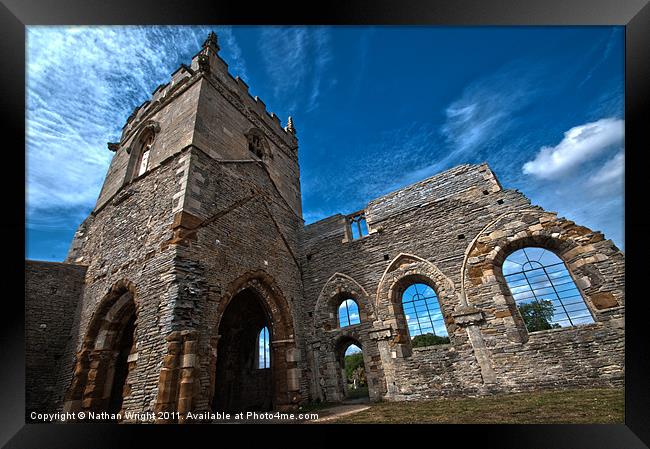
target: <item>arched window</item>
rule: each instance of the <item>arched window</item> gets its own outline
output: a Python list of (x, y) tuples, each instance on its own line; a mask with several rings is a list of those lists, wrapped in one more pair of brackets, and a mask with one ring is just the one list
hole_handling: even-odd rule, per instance
[(265, 326), (259, 333), (258, 338), (258, 369), (263, 369), (270, 368), (270, 347), (269, 332), (268, 327)]
[(263, 134), (259, 129), (253, 128), (246, 135), (248, 143), (248, 148), (251, 153), (255, 154), (258, 158), (263, 159), (267, 156), (271, 156), (269, 145), (266, 139)]
[(446, 328), (436, 293), (430, 286), (420, 283), (415, 283), (408, 286), (402, 295), (402, 304), (410, 336), (414, 347), (425, 346), (449, 343), (448, 333)]
[(502, 272), (520, 313), (529, 332), (591, 323), (595, 322), (591, 314), (563, 261), (551, 251), (537, 247), (527, 247), (511, 253), (503, 263)]
[(339, 309), (339, 325), (341, 328), (360, 323), (359, 311), (358, 306), (354, 300), (350, 299), (346, 299), (340, 304)]
[(150, 152), (154, 137), (151, 132), (146, 139), (144, 139), (140, 152), (137, 165), (137, 175), (135, 176), (140, 176), (145, 173), (147, 169)]
[(363, 211), (351, 215), (347, 217), (348, 221), (348, 225), (351, 238), (353, 240), (359, 239), (369, 234), (369, 232), (365, 216), (365, 212)]

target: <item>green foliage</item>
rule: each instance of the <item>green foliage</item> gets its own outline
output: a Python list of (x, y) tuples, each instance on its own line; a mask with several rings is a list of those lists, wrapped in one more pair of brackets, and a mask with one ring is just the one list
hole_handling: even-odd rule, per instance
[(416, 335), (412, 340), (412, 347), (422, 347), (436, 345), (446, 344), (450, 343), (449, 337), (445, 337), (437, 336), (431, 333), (425, 333), (427, 334)]
[[(354, 379), (354, 375), (355, 371), (359, 368), (363, 369), (364, 365), (362, 352), (359, 352), (344, 356), (346, 378), (348, 383), (352, 383)], [(365, 383), (365, 373), (363, 377)]]
[(356, 398), (368, 396), (368, 389), (362, 352), (357, 352), (344, 357), (347, 388), (347, 398)]
[(562, 327), (558, 324), (551, 324), (550, 322), (552, 319), (554, 310), (554, 306), (550, 300), (541, 300), (519, 305), (519, 311), (524, 321), (529, 332), (552, 329)]
[(366, 381), (365, 372), (364, 366), (358, 366), (352, 373), (352, 380), (353, 384), (356, 380), (356, 386), (364, 386), (366, 385)]

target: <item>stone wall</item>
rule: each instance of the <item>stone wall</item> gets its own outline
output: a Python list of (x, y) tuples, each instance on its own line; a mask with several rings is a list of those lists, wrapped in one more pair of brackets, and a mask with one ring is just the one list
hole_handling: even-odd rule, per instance
[(302, 297), (301, 275), (299, 263), (299, 240), (301, 220), (287, 205), (272, 184), (272, 180), (262, 164), (254, 160), (225, 164), (214, 163), (209, 156), (199, 149), (192, 149), (195, 173), (202, 177), (201, 195), (196, 204), (193, 231), (177, 249), (176, 264), (183, 273), (179, 284), (184, 291), (193, 293), (183, 307), (176, 310), (175, 316), (180, 327), (192, 327), (199, 331), (198, 361), (200, 365), (199, 390), (195, 406), (203, 410), (210, 408), (214, 391), (219, 323), (228, 301), (243, 285), (250, 285), (261, 293), (268, 289), (267, 307), (287, 308), (273, 318), (272, 340), (283, 341), (287, 347), (277, 351), (274, 361), (276, 366), (286, 364), (287, 371), (281, 376), (293, 376), (292, 397), (281, 400), (293, 402), (302, 398), (307, 382), (300, 367), (303, 350), (302, 326), (303, 312), (299, 304)]
[[(227, 64), (218, 56), (216, 40), (208, 40), (189, 66), (183, 66), (127, 119), (120, 141), (109, 146), (115, 153), (94, 212), (77, 229), (65, 264), (26, 263), (28, 408), (67, 409), (91, 408), (106, 401), (113, 349), (122, 325), (135, 313), (135, 344), (127, 358), (129, 370), (123, 394), (123, 411), (205, 411), (213, 408), (219, 345), (223, 315), (240, 292), (252, 293), (262, 310), (253, 326), (268, 318), (271, 337), (271, 370), (248, 373), (250, 401), (265, 397), (268, 379), (273, 383), (273, 403), (276, 409), (291, 408), (307, 400), (341, 401), (345, 391), (341, 360), (348, 344), (362, 347), (371, 400), (406, 400), (569, 386), (622, 385), (624, 368), (624, 256), (602, 235), (532, 205), (520, 191), (503, 189), (487, 164), (459, 166), (371, 201), (364, 211), (370, 233), (355, 241), (347, 229), (348, 217), (337, 215), (303, 227), (297, 145), (293, 127), (285, 129), (259, 98), (250, 96), (246, 83), (228, 73)], [(594, 318), (595, 324), (528, 333), (502, 275), (501, 264), (510, 253), (524, 246), (540, 246), (556, 253), (566, 264)], [(400, 299), (404, 289), (413, 282), (423, 282), (435, 289), (451, 343), (413, 349)], [(337, 322), (338, 304), (349, 297), (358, 304), (361, 323), (341, 329)], [(139, 143), (149, 132), (154, 137), (147, 172), (133, 177)], [(250, 132), (260, 139), (262, 153), (250, 152)]]
[(29, 261), (25, 262), (25, 325), (26, 413), (27, 418), (31, 411), (41, 412), (54, 412), (62, 401), (64, 387), (58, 374), (65, 357), (66, 346), (70, 339), (73, 322), (83, 290), (86, 267), (60, 263)]
[(132, 392), (124, 398), (124, 410), (139, 412), (152, 410), (156, 399), (162, 359), (166, 345), (166, 336), (171, 332), (174, 307), (174, 287), (176, 280), (174, 268), (175, 248), (166, 244), (173, 236), (172, 225), (173, 221), (172, 206), (175, 194), (181, 187), (177, 181), (183, 176), (178, 173), (184, 153), (180, 153), (165, 161), (120, 191), (108, 202), (85, 221), (83, 234), (74, 253), (74, 261), (87, 266), (86, 283), (79, 310), (72, 327), (72, 343), (60, 374), (67, 392), (73, 382), (73, 374), (81, 352), (93, 348), (94, 341), (85, 341), (92, 320), (101, 320), (98, 310), (114, 299), (110, 292), (117, 284), (126, 283), (133, 286), (133, 297), (136, 307), (135, 352), (131, 354), (132, 367), (126, 381)]
[(153, 100), (138, 110), (137, 118), (125, 126), (122, 137), (111, 163), (95, 208), (100, 208), (108, 201), (124, 186), (131, 182), (128, 176), (133, 176), (138, 155), (136, 154), (138, 139), (144, 129), (149, 125), (155, 130), (155, 136), (151, 150), (147, 170), (155, 169), (164, 161), (181, 151), (192, 143), (195, 124), (201, 77), (186, 70), (181, 70), (174, 83), (180, 87), (174, 91), (170, 89), (157, 93)]
[[(372, 299), (375, 316), (369, 316), (366, 322), (346, 329), (363, 335), (363, 339), (373, 341), (382, 357), (375, 369), (385, 380), (384, 398), (400, 400), (419, 399), (441, 395), (485, 394), (492, 392), (591, 384), (620, 385), (623, 379), (623, 285), (624, 261), (621, 252), (600, 234), (543, 211), (517, 191), (503, 190), (487, 164), (473, 166), (460, 166), (370, 202), (365, 211), (370, 233), (359, 239), (350, 241), (345, 232), (346, 217), (338, 215), (307, 226), (305, 231), (303, 275), (305, 294), (305, 308), (317, 316), (323, 312), (322, 290), (327, 290), (332, 277), (344, 276)], [(528, 334), (504, 280), (495, 275), (506, 255), (523, 246), (541, 246), (556, 252), (566, 263), (596, 320), (596, 324)], [(451, 342), (447, 345), (412, 349), (401, 305), (401, 292), (412, 282), (426, 282), (436, 291)], [(335, 331), (321, 332), (317, 321), (311, 333), (310, 356), (325, 362), (320, 347), (332, 348), (338, 337)], [(336, 381), (320, 367), (320, 375), (312, 375), (311, 396), (316, 398), (319, 382), (335, 389)], [(347, 294), (355, 286), (341, 288)], [(312, 374), (317, 369), (317, 363), (311, 365)]]
[[(281, 127), (279, 118), (273, 113), (268, 112), (264, 103), (260, 98), (251, 96), (244, 81), (238, 77), (234, 78), (228, 71), (227, 64), (216, 54), (208, 52), (208, 68), (204, 70), (193, 141), (194, 145), (202, 150), (215, 161), (262, 160), (278, 192), (297, 215), (301, 214), (301, 200), (297, 145), (297, 140), (294, 134)], [(264, 156), (260, 158), (249, 151), (247, 136), (252, 130), (256, 130), (262, 138), (265, 149)], [(195, 57), (193, 65), (198, 64)]]
[[(243, 286), (256, 290), (269, 310), (273, 325), (273, 378), (277, 407), (297, 404), (305, 394), (307, 379), (301, 367), (304, 349), (296, 314), (302, 291), (299, 257), (302, 226), (296, 138), (281, 127), (277, 116), (267, 113), (262, 101), (249, 95), (246, 84), (227, 73), (227, 65), (213, 52), (206, 48), (171, 76), (173, 81), (156, 89), (151, 100), (138, 107), (125, 124), (120, 142), (108, 147), (116, 152), (95, 210), (77, 230), (66, 261), (88, 267), (85, 289), (70, 334), (71, 338), (59, 373), (68, 395), (64, 409), (89, 408), (106, 401), (105, 376), (96, 369), (108, 357), (106, 344), (119, 329), (112, 315), (123, 314), (122, 297), (132, 299), (136, 311), (135, 346), (128, 358), (130, 367), (124, 391), (123, 411), (183, 411), (210, 408), (215, 385), (215, 369), (218, 323), (229, 300)], [(155, 135), (146, 173), (132, 177), (138, 140), (145, 130)], [(261, 159), (250, 152), (244, 135), (253, 127), (262, 132), (269, 152)], [(250, 235), (266, 236), (264, 240), (251, 240)]]

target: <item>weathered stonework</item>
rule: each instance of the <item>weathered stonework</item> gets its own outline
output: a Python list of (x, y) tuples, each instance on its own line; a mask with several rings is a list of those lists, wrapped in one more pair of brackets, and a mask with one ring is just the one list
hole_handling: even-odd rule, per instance
[(32, 412), (54, 412), (63, 399), (63, 395), (68, 385), (58, 374), (61, 370), (72, 371), (72, 366), (69, 357), (73, 321), (82, 292), (86, 270), (85, 266), (58, 263), (26, 261), (25, 272), (25, 298), (26, 356), (25, 360), (26, 378), (26, 417)]
[[(27, 383), (28, 410), (118, 410), (136, 412), (172, 412), (167, 421), (186, 422), (185, 413), (244, 407), (291, 409), (306, 401), (339, 401), (345, 398), (342, 357), (350, 342), (362, 347), (371, 400), (413, 400), (456, 395), (478, 395), (545, 388), (622, 385), (624, 370), (624, 256), (605, 236), (533, 206), (521, 192), (503, 189), (488, 165), (462, 165), (369, 202), (364, 211), (369, 233), (355, 240), (348, 227), (348, 218), (339, 214), (304, 227), (302, 218), (296, 131), (292, 120), (283, 129), (277, 116), (267, 113), (263, 101), (248, 94), (248, 85), (228, 73), (215, 38), (210, 37), (189, 66), (183, 66), (127, 119), (120, 142), (108, 146), (115, 152), (95, 209), (76, 232), (65, 264), (26, 263)], [(554, 252), (565, 262), (595, 320), (593, 324), (528, 333), (500, 270), (508, 254), (525, 246), (540, 246)], [(413, 281), (428, 284), (437, 294), (450, 343), (413, 349), (401, 303), (401, 294)], [(270, 329), (270, 368), (255, 367), (255, 337), (264, 324)], [(350, 298), (357, 302), (361, 322), (341, 329), (337, 316), (340, 301)], [(150, 151), (145, 165), (141, 163), (145, 140)]]

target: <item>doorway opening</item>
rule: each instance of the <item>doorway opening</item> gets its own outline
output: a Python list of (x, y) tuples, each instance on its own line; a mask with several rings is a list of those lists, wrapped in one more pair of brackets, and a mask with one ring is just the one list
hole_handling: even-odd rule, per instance
[(253, 288), (246, 288), (234, 296), (226, 308), (219, 325), (219, 341), (217, 347), (217, 356), (214, 397), (212, 402), (214, 411), (234, 413), (249, 411), (269, 411), (273, 409), (273, 367), (274, 363), (271, 345), (273, 330), (268, 314), (258, 293)]
[(360, 344), (352, 340), (347, 340), (340, 343), (339, 354), (339, 362), (341, 366), (341, 377), (342, 397), (347, 401), (362, 401), (369, 400), (369, 390), (366, 376), (363, 351)]
[(129, 369), (128, 362), (128, 358), (133, 349), (134, 342), (135, 320), (136, 316), (133, 314), (123, 329), (121, 334), (118, 338), (116, 348), (117, 356), (115, 362), (113, 374), (113, 382), (109, 399), (108, 408), (108, 413), (115, 414), (121, 411), (125, 394), (124, 390)]
[(124, 279), (115, 284), (97, 308), (89, 324), (81, 349), (78, 353), (70, 387), (67, 392), (64, 407), (66, 411), (91, 411), (99, 413), (106, 412), (110, 415), (108, 420), (119, 420), (124, 417), (119, 414), (123, 411), (125, 399), (131, 395), (131, 386), (128, 375), (135, 369), (137, 357), (130, 356), (137, 353), (136, 344), (137, 315), (134, 297), (135, 286)]

